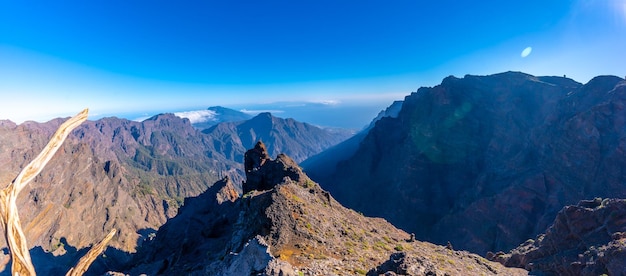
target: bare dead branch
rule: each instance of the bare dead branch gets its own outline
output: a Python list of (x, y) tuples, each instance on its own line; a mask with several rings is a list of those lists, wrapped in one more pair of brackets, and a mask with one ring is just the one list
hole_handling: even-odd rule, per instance
[(61, 146), (71, 131), (87, 119), (88, 113), (88, 109), (86, 109), (63, 123), (52, 137), (50, 141), (38, 156), (25, 167), (18, 175), (14, 181), (5, 188), (0, 191), (0, 215), (3, 226), (5, 230), (5, 237), (12, 256), (12, 275), (36, 275), (29, 252), (25, 236), (21, 227), (16, 201), (19, 193), (43, 168)]
[(86, 272), (89, 267), (94, 260), (105, 250), (107, 245), (109, 241), (113, 238), (117, 231), (116, 229), (112, 229), (106, 237), (99, 243), (95, 245), (88, 251), (86, 255), (81, 258), (76, 265), (67, 272), (66, 276), (79, 276)]

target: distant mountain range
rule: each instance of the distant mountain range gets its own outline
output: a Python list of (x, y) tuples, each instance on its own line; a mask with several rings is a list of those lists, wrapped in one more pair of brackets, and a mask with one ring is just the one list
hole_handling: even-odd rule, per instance
[(262, 141), (267, 145), (269, 154), (273, 156), (283, 153), (293, 157), (296, 162), (300, 162), (351, 137), (354, 133), (350, 130), (332, 129), (322, 129), (306, 123), (302, 123), (291, 119), (284, 119), (272, 116), (270, 113), (260, 113), (252, 119), (245, 121), (222, 123), (205, 130), (202, 132), (219, 139), (220, 143), (216, 144), (220, 151), (231, 159), (239, 162), (243, 162), (243, 155), (248, 148), (252, 148), (257, 141)]
[(584, 85), (563, 77), (539, 77), (517, 72), (507, 72), (488, 76), (447, 77), (439, 86), (420, 89), (406, 98), (397, 117), (384, 117), (368, 132), (350, 156), (321, 154), (325, 158), (315, 160), (315, 164), (337, 164), (337, 166), (314, 166), (308, 161), (303, 163), (305, 171), (346, 206), (360, 211), (367, 215), (383, 217), (421, 239), (443, 244), (450, 241), (454, 247), (484, 254), (488, 251), (509, 250), (545, 230), (564, 206), (575, 204), (580, 200), (598, 197), (626, 197), (625, 174), (626, 116), (626, 81), (615, 76), (599, 76)]

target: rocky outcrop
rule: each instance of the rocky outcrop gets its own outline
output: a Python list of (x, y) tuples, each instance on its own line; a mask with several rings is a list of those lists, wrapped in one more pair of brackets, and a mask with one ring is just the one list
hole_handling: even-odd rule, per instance
[[(415, 233), (417, 238), (443, 244), (449, 241), (457, 248), (484, 254), (488, 251), (507, 251), (545, 230), (552, 222), (560, 209), (586, 198), (603, 197), (626, 197), (626, 175), (622, 168), (626, 166), (624, 151), (626, 132), (625, 128), (626, 82), (618, 77), (600, 76), (584, 85), (563, 77), (537, 77), (516, 71), (486, 76), (447, 77), (436, 87), (424, 87), (406, 97), (397, 118), (386, 117), (377, 122), (351, 156), (331, 170), (311, 171), (310, 175), (342, 203), (367, 215), (383, 217), (403, 229)], [(317, 161), (323, 165), (337, 161)], [(333, 173), (318, 178), (328, 171)]]
[[(146, 242), (135, 258), (136, 266), (122, 270), (133, 275), (141, 274), (186, 275), (351, 275), (401, 270), (383, 264), (398, 254), (408, 255), (404, 264), (398, 265), (408, 273), (424, 271), (434, 275), (452, 275), (464, 272), (489, 275), (499, 274), (514, 275), (527, 275), (526, 270), (507, 268), (498, 263), (490, 262), (476, 255), (431, 244), (412, 240), (411, 235), (394, 227), (383, 219), (366, 217), (342, 206), (328, 193), (299, 171), (298, 165), (285, 155), (280, 155), (276, 160), (266, 161), (258, 171), (263, 173), (260, 178), (281, 180), (267, 190), (254, 190), (237, 199), (217, 202), (216, 192), (232, 185), (228, 180), (217, 182), (210, 190), (195, 198), (187, 199), (177, 215), (160, 228), (153, 240)], [(280, 166), (267, 166), (274, 161), (279, 161)], [(284, 172), (300, 172), (294, 174)]]
[(254, 148), (247, 151), (245, 155), (245, 163), (246, 181), (242, 183), (242, 188), (244, 194), (254, 190), (263, 191), (271, 189), (276, 185), (284, 180), (285, 176), (295, 181), (299, 181), (305, 178), (304, 174), (295, 161), (284, 154), (279, 154), (275, 160), (271, 160), (268, 155), (265, 146), (262, 141), (258, 141)]
[(544, 234), (539, 235), (536, 239), (527, 241), (507, 254), (500, 252), (496, 254), (491, 253), (487, 256), (493, 260), (500, 262), (508, 266), (525, 268), (535, 273), (543, 273), (547, 275), (622, 275), (626, 273), (626, 199), (603, 199), (597, 198), (593, 200), (584, 200), (573, 206), (567, 206), (559, 212), (554, 222)]
[(261, 167), (269, 160), (271, 160), (268, 155), (267, 150), (265, 146), (261, 140), (253, 148), (247, 151), (244, 156), (244, 167), (246, 175), (247, 182), (242, 183), (243, 194), (245, 194), (253, 190), (267, 190), (273, 188), (273, 186), (267, 185), (266, 186), (263, 180), (263, 175), (261, 171)]

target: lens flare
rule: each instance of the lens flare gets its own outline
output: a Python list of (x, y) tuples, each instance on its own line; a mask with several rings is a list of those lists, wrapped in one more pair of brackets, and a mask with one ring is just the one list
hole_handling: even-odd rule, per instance
[(521, 52), (520, 56), (523, 58), (527, 57), (532, 51), (532, 47), (527, 47)]

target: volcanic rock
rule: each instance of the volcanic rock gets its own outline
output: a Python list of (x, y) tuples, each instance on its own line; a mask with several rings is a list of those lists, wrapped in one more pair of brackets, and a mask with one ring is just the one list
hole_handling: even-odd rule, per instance
[(254, 148), (247, 151), (245, 155), (245, 169), (247, 181), (242, 183), (242, 188), (244, 194), (254, 190), (262, 191), (272, 189), (274, 186), (283, 181), (283, 178), (287, 177), (295, 181), (299, 181), (305, 177), (298, 165), (290, 158), (284, 154), (279, 154), (275, 160), (271, 160), (268, 156), (267, 151), (263, 142), (259, 141)]
[(626, 271), (626, 217), (626, 200), (622, 199), (599, 199), (579, 201), (578, 205), (567, 206), (559, 212), (554, 222), (545, 233), (540, 235), (534, 240), (530, 239), (508, 253), (490, 254), (491, 259), (509, 266), (525, 268), (535, 273), (543, 273), (547, 275), (623, 275)]

